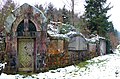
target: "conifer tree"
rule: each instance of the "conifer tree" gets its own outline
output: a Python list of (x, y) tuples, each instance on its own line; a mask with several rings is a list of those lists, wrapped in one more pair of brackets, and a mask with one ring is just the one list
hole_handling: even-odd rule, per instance
[(62, 10), (62, 13), (63, 23), (70, 23), (70, 19), (69, 12), (65, 7), (65, 4)]
[(49, 3), (47, 12), (47, 16), (48, 20), (49, 20), (53, 21), (54, 19), (54, 9), (55, 9), (52, 3)]
[(112, 24), (113, 23), (108, 21), (108, 20), (110, 16), (107, 16), (107, 11), (111, 9), (113, 7), (110, 7), (110, 3), (106, 6), (105, 7), (106, 3), (107, 0), (84, 0), (86, 1), (85, 10), (85, 14), (88, 27), (87, 25), (87, 28), (92, 32), (90, 33), (98, 32), (96, 33), (102, 36), (105, 36), (106, 37), (108, 31), (112, 28), (113, 28)]

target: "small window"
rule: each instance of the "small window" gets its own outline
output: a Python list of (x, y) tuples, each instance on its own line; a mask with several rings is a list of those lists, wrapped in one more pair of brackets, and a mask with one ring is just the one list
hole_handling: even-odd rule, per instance
[[(24, 21), (25, 20), (21, 21), (17, 28), (17, 36), (23, 36), (25, 31), (24, 30), (24, 24), (25, 26)], [(28, 31), (27, 31), (29, 35), (31, 35), (35, 33), (36, 32), (36, 28), (33, 22), (29, 20), (28, 23)]]

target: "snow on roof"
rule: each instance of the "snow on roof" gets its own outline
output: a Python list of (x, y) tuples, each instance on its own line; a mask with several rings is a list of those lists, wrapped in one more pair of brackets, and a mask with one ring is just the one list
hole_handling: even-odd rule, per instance
[(81, 36), (85, 38), (85, 36), (81, 33), (75, 31), (71, 31), (66, 34), (64, 35), (67, 35), (69, 37), (73, 37), (79, 35), (77, 36)]
[(64, 34), (70, 37), (72, 35), (77, 35), (78, 33), (74, 31), (71, 31), (66, 34)]
[(105, 38), (98, 35), (95, 36), (89, 39), (88, 40), (87, 38), (88, 42), (94, 42), (92, 43), (102, 40), (100, 39), (105, 40)]
[[(73, 26), (69, 24), (65, 24), (60, 22), (56, 22), (50, 21), (50, 24), (48, 24), (47, 29), (47, 33), (52, 37), (60, 39), (62, 38), (63, 39), (67, 39), (68, 40), (72, 37), (79, 36), (83, 37), (86, 41), (88, 39), (86, 38), (85, 37), (82, 33), (77, 32)], [(67, 30), (67, 33), (63, 34), (60, 33), (60, 29), (64, 30), (65, 32)], [(69, 26), (66, 30), (66, 28), (63, 27), (65, 26)]]
[(55, 33), (51, 31), (47, 31), (47, 32), (50, 36), (51, 37), (57, 39), (64, 39), (68, 41), (69, 41), (69, 37), (63, 34), (58, 34), (56, 33), (55, 35)]
[(66, 36), (62, 34), (58, 34), (54, 35), (49, 35), (53, 38), (58, 39), (65, 39), (65, 40), (69, 41), (69, 37)]
[(51, 24), (64, 24), (62, 22), (58, 22), (50, 21)]
[(66, 35), (70, 38), (73, 38), (77, 36), (81, 36), (87, 43), (87, 38), (85, 38), (85, 36), (81, 33), (73, 31), (71, 31), (66, 34), (64, 35)]
[(47, 31), (47, 32), (50, 36), (55, 38), (58, 39), (65, 39), (69, 40), (69, 37), (64, 34), (59, 34), (59, 31), (58, 26), (56, 26), (52, 24), (48, 24)]
[(50, 24), (48, 24), (47, 27), (48, 31), (51, 31), (55, 33), (55, 34), (60, 32), (59, 31), (59, 30), (57, 26)]
[[(52, 31), (48, 31), (48, 33), (54, 36), (60, 37), (58, 36), (62, 37), (61, 36), (65, 37), (64, 36), (66, 37), (67, 35), (67, 39), (69, 36), (69, 38), (77, 36), (82, 36), (86, 41), (94, 43), (102, 39), (103, 40), (105, 40), (105, 38), (98, 35), (93, 35), (95, 34), (90, 35), (93, 37), (89, 39), (87, 38), (85, 38), (85, 36), (83, 34), (76, 31), (75, 27), (73, 27), (73, 26), (69, 24), (65, 24), (60, 22), (56, 22), (50, 21), (51, 24), (48, 24), (48, 28), (52, 29), (50, 30)], [(59, 32), (60, 32), (60, 28), (62, 28), (63, 31), (69, 30), (67, 33), (63, 34), (60, 35)], [(67, 29), (63, 27), (68, 26), (70, 27), (67, 27)], [(60, 26), (61, 26), (62, 27), (60, 27)]]

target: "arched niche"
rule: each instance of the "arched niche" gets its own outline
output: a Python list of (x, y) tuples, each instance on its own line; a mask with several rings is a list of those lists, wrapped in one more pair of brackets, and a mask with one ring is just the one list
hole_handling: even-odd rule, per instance
[[(21, 17), (17, 18), (16, 19), (13, 23), (11, 29), (10, 33), (11, 31), (15, 37), (16, 36), (17, 30), (20, 25), (23, 24), (24, 27), (24, 20), (25, 18), (23, 14)], [(32, 17), (31, 18), (27, 20), (29, 21), (28, 24), (29, 22), (31, 26), (31, 24), (35, 26), (33, 27), (35, 27), (37, 32), (40, 31), (42, 31), (41, 26), (42, 24), (36, 20)]]
[[(30, 20), (28, 20), (28, 27), (26, 28), (28, 28), (27, 32), (28, 32), (30, 36), (35, 35), (35, 34), (37, 31), (37, 30), (34, 23)], [(16, 34), (17, 32), (17, 36), (23, 36), (25, 32), (25, 27), (24, 20), (22, 20), (17, 27)]]

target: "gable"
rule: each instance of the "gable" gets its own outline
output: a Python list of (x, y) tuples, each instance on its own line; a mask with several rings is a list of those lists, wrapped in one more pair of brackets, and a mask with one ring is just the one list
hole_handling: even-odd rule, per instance
[(11, 30), (14, 22), (16, 25), (17, 26), (20, 22), (21, 21), (26, 18), (26, 16), (36, 24), (37, 27), (38, 25), (38, 28), (42, 28), (45, 29), (44, 26), (45, 28), (44, 24), (48, 21), (47, 20), (43, 12), (37, 8), (26, 3), (22, 5), (16, 9), (12, 12), (11, 13), (7, 18), (4, 24), (5, 26), (6, 33), (7, 31), (9, 33)]

